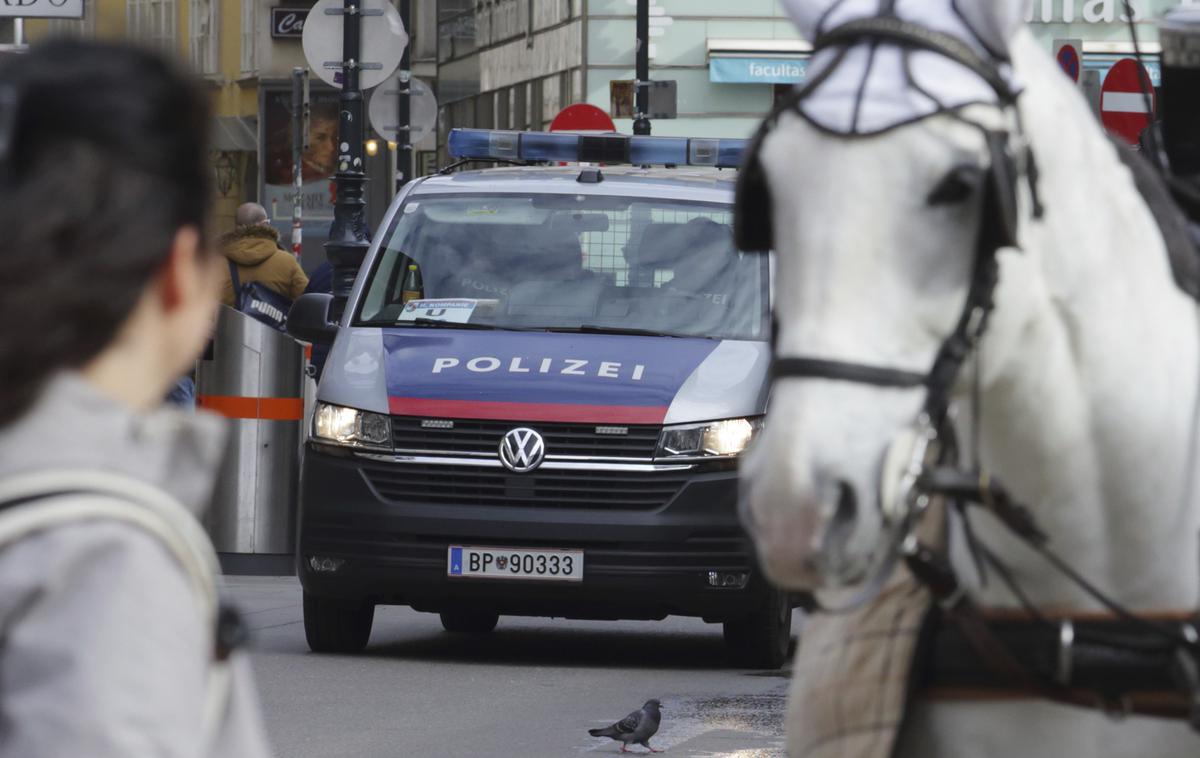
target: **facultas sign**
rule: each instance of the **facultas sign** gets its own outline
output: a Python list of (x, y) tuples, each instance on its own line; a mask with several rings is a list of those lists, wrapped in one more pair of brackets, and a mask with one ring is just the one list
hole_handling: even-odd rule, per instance
[(271, 12), (271, 38), (282, 38), (301, 39), (303, 35), (303, 28), (310, 12), (310, 8), (272, 7)]
[[(1034, 0), (1027, 6), (1026, 21), (1033, 23), (1066, 23), (1107, 24), (1128, 22), (1128, 17), (1125, 12), (1125, 0)], [(1148, 21), (1161, 15), (1172, 8), (1194, 4), (1194, 0), (1129, 0), (1135, 22)]]
[(0, 17), (35, 18), (65, 18), (82, 19), (84, 15), (84, 0), (0, 0)]

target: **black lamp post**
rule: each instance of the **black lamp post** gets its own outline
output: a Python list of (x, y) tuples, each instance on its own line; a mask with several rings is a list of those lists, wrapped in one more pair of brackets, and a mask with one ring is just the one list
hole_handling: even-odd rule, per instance
[(365, 207), (364, 138), (363, 124), (364, 118), (363, 95), (360, 85), (361, 45), (361, 0), (343, 0), (343, 52), (338, 139), (335, 208), (329, 238), (324, 247), (333, 268), (333, 318), (340, 318), (369, 245), (366, 229)]
[(649, 105), (649, 0), (637, 0), (636, 32), (637, 42), (636, 56), (635, 117), (633, 129), (635, 135), (651, 135), (651, 125), (648, 117)]
[[(412, 86), (411, 63), (411, 38), (410, 44), (406, 45), (400, 64), (401, 78), (398, 97), (398, 130), (396, 136), (397, 154), (397, 173), (395, 184), (397, 193), (409, 181), (413, 178), (413, 152), (411, 122), (411, 92)], [(411, 31), (411, 0), (399, 0), (399, 10), (404, 28)]]

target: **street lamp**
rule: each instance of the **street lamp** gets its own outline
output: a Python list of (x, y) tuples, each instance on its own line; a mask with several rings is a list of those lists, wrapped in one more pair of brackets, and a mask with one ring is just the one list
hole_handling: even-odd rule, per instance
[(216, 188), (222, 197), (228, 196), (232, 190), (237, 180), (237, 168), (233, 161), (229, 152), (225, 151), (220, 151), (213, 167), (215, 176)]
[(344, 0), (342, 12), (343, 37), (336, 182), (336, 200), (329, 238), (324, 247), (333, 270), (332, 283), (333, 302), (330, 316), (335, 319), (340, 318), (359, 269), (369, 247), (366, 231), (365, 207), (364, 139), (363, 122), (364, 118), (363, 95), (360, 84), (362, 17), (360, 0)]

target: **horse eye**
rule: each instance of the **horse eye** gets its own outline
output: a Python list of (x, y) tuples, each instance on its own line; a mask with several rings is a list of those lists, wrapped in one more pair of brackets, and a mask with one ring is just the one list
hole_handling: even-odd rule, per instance
[(976, 165), (970, 164), (960, 164), (949, 171), (938, 183), (927, 197), (926, 203), (931, 206), (957, 204), (966, 200), (979, 184), (983, 169)]

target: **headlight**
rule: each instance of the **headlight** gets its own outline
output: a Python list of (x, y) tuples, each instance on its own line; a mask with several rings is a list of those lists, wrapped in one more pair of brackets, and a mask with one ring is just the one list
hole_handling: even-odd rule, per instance
[(367, 412), (325, 403), (318, 402), (315, 409), (313, 421), (313, 437), (323, 442), (349, 446), (387, 448), (391, 448), (390, 418), (386, 415)]
[(762, 418), (747, 419), (740, 418), (699, 424), (666, 426), (661, 433), (656, 457), (732, 457), (743, 452), (762, 426)]

